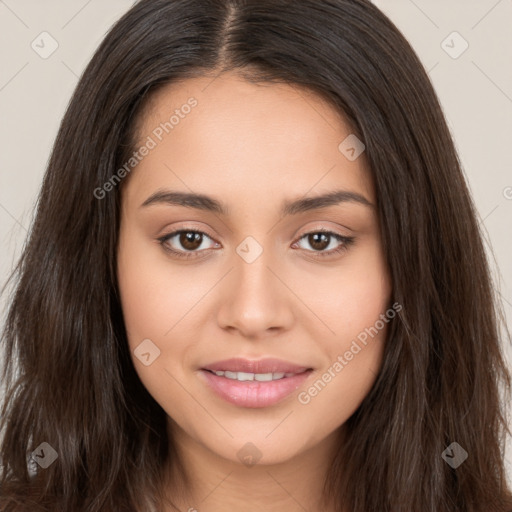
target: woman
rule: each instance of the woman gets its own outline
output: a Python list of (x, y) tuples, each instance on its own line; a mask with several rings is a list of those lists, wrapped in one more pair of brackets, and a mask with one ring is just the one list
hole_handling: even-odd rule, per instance
[(512, 501), (504, 470), (502, 443), (507, 429), (500, 385), (508, 394), (511, 381), (500, 350), (499, 316), (474, 208), (439, 103), (422, 65), (395, 26), (367, 0), (280, 1), (141, 0), (111, 29), (82, 76), (61, 126), (38, 201), (36, 221), (15, 274), (18, 278), (2, 339), (7, 358), (4, 380), (8, 385), (2, 416), (2, 511), (29, 511), (322, 510), (342, 512), (511, 511)]

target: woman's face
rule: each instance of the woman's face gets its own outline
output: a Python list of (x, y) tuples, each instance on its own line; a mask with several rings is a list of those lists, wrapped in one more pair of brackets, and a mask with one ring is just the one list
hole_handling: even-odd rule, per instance
[[(363, 148), (338, 113), (315, 95), (289, 85), (251, 84), (229, 72), (214, 79), (202, 77), (168, 85), (154, 96), (139, 123), (137, 153), (124, 170), (137, 163), (123, 190), (118, 262), (118, 278), (131, 355), (143, 385), (167, 413), (173, 436), (227, 459), (245, 464), (283, 462), (335, 437), (335, 432), (352, 415), (372, 387), (380, 367), (389, 317), (390, 281), (382, 250), (373, 189)], [(337, 197), (318, 199), (337, 192)]]

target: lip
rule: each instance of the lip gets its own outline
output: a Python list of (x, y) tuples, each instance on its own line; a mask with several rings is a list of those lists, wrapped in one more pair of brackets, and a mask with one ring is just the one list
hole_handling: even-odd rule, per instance
[[(221, 398), (230, 403), (244, 408), (259, 408), (268, 407), (279, 403), (304, 384), (313, 372), (312, 368), (276, 359), (265, 359), (257, 361), (235, 358), (206, 365), (199, 372), (200, 377), (211, 390)], [(256, 373), (293, 373), (294, 375), (271, 381), (240, 381), (216, 375), (213, 371), (227, 371), (235, 372)]]
[(240, 358), (234, 358), (220, 361), (205, 365), (202, 369), (204, 370), (219, 371), (225, 371), (255, 373), (276, 373), (280, 372), (287, 373), (300, 373), (311, 368), (307, 366), (303, 366), (277, 359), (269, 358), (258, 360), (251, 360)]

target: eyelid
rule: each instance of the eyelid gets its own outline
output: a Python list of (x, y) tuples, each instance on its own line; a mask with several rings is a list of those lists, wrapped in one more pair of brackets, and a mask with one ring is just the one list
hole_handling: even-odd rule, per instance
[(296, 241), (308, 234), (321, 232), (326, 233), (331, 233), (341, 237), (348, 238), (354, 235), (354, 230), (350, 229), (348, 226), (344, 226), (338, 223), (332, 221), (322, 220), (318, 221), (312, 221), (308, 223), (304, 226), (294, 232), (293, 239)]
[(212, 234), (207, 228), (184, 224), (179, 226), (175, 228), (166, 228), (162, 235), (158, 236), (157, 239), (168, 238), (180, 232), (194, 232), (206, 235), (215, 242), (219, 243)]

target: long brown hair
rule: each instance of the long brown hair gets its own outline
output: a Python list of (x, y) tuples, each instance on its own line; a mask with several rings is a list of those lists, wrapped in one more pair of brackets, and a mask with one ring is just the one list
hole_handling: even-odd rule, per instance
[[(161, 85), (189, 77), (235, 70), (250, 80), (290, 83), (316, 92), (340, 111), (364, 144), (375, 188), (383, 245), (393, 284), (393, 297), (403, 308), (389, 330), (383, 365), (371, 391), (347, 423), (347, 434), (334, 456), (325, 489), (326, 502), (354, 512), (472, 512), (512, 510), (512, 500), (506, 482), (503, 451), (507, 429), (505, 405), (512, 384), (501, 351), (500, 337), (510, 338), (493, 288), (476, 213), (453, 143), (433, 87), (412, 48), (389, 19), (367, 0), (141, 0), (115, 24), (96, 52), (80, 80), (62, 122), (38, 199), (35, 221), (21, 257), (8, 282), (15, 284), (2, 337), (6, 362), (2, 377), (6, 388), (0, 424), (1, 448), (0, 509), (7, 512), (38, 511), (94, 512), (147, 510), (161, 501), (162, 471), (176, 451), (166, 432), (166, 416), (141, 383), (131, 362), (119, 299), (115, 269), (121, 187), (115, 187), (100, 199), (93, 192), (111, 179), (133, 151), (136, 122), (146, 101)], [(34, 474), (28, 472), (28, 454), (45, 442), (59, 454), (56, 462)], [(446, 463), (441, 454), (455, 441), (469, 456), (457, 469)]]

